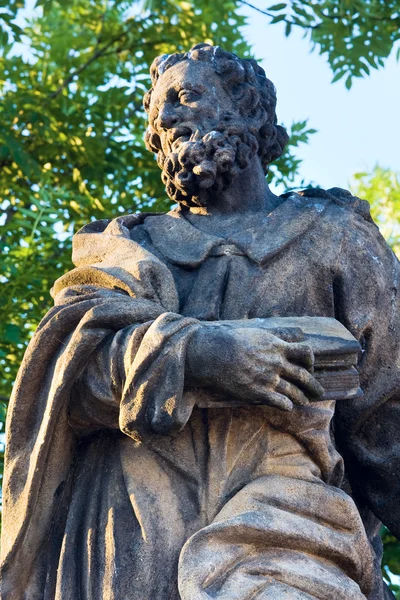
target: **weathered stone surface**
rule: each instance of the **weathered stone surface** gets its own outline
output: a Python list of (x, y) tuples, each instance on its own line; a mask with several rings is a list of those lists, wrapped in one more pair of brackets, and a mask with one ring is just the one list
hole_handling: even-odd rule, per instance
[(273, 196), (263, 178), (269, 162), (282, 152), (287, 136), (276, 124), (274, 88), (258, 65), (202, 44), (187, 54), (158, 58), (152, 67), (153, 88), (144, 101), (149, 120), (148, 147), (156, 152), (168, 193), (179, 207), (164, 215), (133, 215), (89, 224), (74, 236), (74, 270), (57, 280), (52, 291), (56, 305), (41, 323), (26, 354), (13, 393), (9, 410), (2, 541), (2, 597), (6, 600), (208, 600), (333, 600), (381, 600), (393, 597), (380, 578), (380, 521), (400, 536), (399, 517), (399, 301), (398, 294), (399, 264), (370, 219), (366, 203), (339, 188)]

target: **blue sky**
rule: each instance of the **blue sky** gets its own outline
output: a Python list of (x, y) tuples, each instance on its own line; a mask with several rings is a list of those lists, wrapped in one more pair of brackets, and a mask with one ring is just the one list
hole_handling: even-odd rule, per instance
[[(240, 11), (248, 17), (248, 24), (245, 30), (246, 39), (251, 44), (267, 75), (275, 84), (278, 94), (278, 119), (288, 125), (293, 121), (308, 119), (310, 126), (319, 131), (310, 138), (310, 144), (299, 147), (298, 156), (304, 160), (301, 166), (301, 176), (325, 189), (335, 186), (347, 188), (353, 173), (359, 171), (371, 171), (376, 163), (400, 172), (400, 63), (395, 61), (394, 52), (379, 71), (374, 70), (369, 77), (354, 80), (353, 87), (347, 91), (343, 81), (331, 84), (333, 74), (324, 56), (320, 56), (315, 50), (312, 54), (310, 41), (302, 37), (302, 32), (296, 30), (286, 39), (283, 24), (268, 25), (269, 19), (247, 7)], [(259, 0), (254, 0), (254, 5), (264, 9), (268, 3)]]

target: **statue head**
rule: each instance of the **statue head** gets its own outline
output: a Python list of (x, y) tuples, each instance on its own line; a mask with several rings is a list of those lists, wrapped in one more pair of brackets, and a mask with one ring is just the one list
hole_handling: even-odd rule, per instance
[(151, 67), (152, 88), (144, 96), (144, 106), (150, 120), (145, 138), (147, 148), (156, 153), (166, 191), (172, 200), (186, 206), (200, 206), (206, 204), (208, 197), (228, 188), (239, 174), (249, 166), (250, 161), (259, 160), (266, 174), (270, 163), (281, 155), (288, 139), (286, 131), (277, 124), (275, 87), (266, 76), (264, 71), (254, 60), (242, 59), (217, 47), (206, 44), (198, 44), (185, 54), (163, 55), (155, 59)]

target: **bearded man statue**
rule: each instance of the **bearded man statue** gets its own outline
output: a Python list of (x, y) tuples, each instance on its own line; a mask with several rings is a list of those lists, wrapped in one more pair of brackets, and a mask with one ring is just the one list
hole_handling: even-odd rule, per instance
[(275, 88), (254, 60), (243, 60), (217, 47), (201, 43), (186, 53), (158, 57), (151, 68), (152, 86), (143, 103), (150, 119), (145, 144), (156, 154), (168, 195), (176, 205), (168, 214), (137, 214), (89, 223), (73, 237), (73, 270), (57, 280), (52, 290), (55, 306), (43, 319), (27, 351), (13, 391), (8, 418), (2, 550), (2, 599), (7, 600), (333, 600), (381, 600), (393, 598), (380, 577), (381, 545), (379, 531), (382, 522), (399, 536), (400, 380), (398, 262), (370, 218), (367, 203), (338, 188), (273, 195), (264, 178), (270, 163), (282, 154), (288, 137), (277, 123)]

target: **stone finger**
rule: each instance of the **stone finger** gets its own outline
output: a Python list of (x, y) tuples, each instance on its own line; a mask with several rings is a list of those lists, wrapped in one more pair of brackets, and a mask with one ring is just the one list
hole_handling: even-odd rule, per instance
[(308, 369), (312, 368), (314, 364), (314, 354), (312, 350), (309, 346), (301, 344), (293, 343), (289, 343), (286, 351), (286, 355), (287, 359), (296, 364), (301, 365)]
[(318, 398), (322, 396), (324, 392), (324, 389), (311, 373), (306, 369), (288, 362), (283, 368), (282, 375), (285, 379), (294, 382), (298, 387), (300, 383), (300, 385), (305, 391), (309, 393), (313, 396)]
[(281, 379), (278, 386), (277, 385), (276, 391), (283, 394), (289, 398), (294, 404), (299, 405), (308, 405), (309, 401), (307, 397), (298, 387), (291, 383), (283, 379)]
[(293, 408), (293, 404), (291, 400), (286, 396), (280, 393), (276, 392), (268, 392), (265, 396), (265, 400), (261, 403), (280, 409), (284, 411), (291, 411)]

